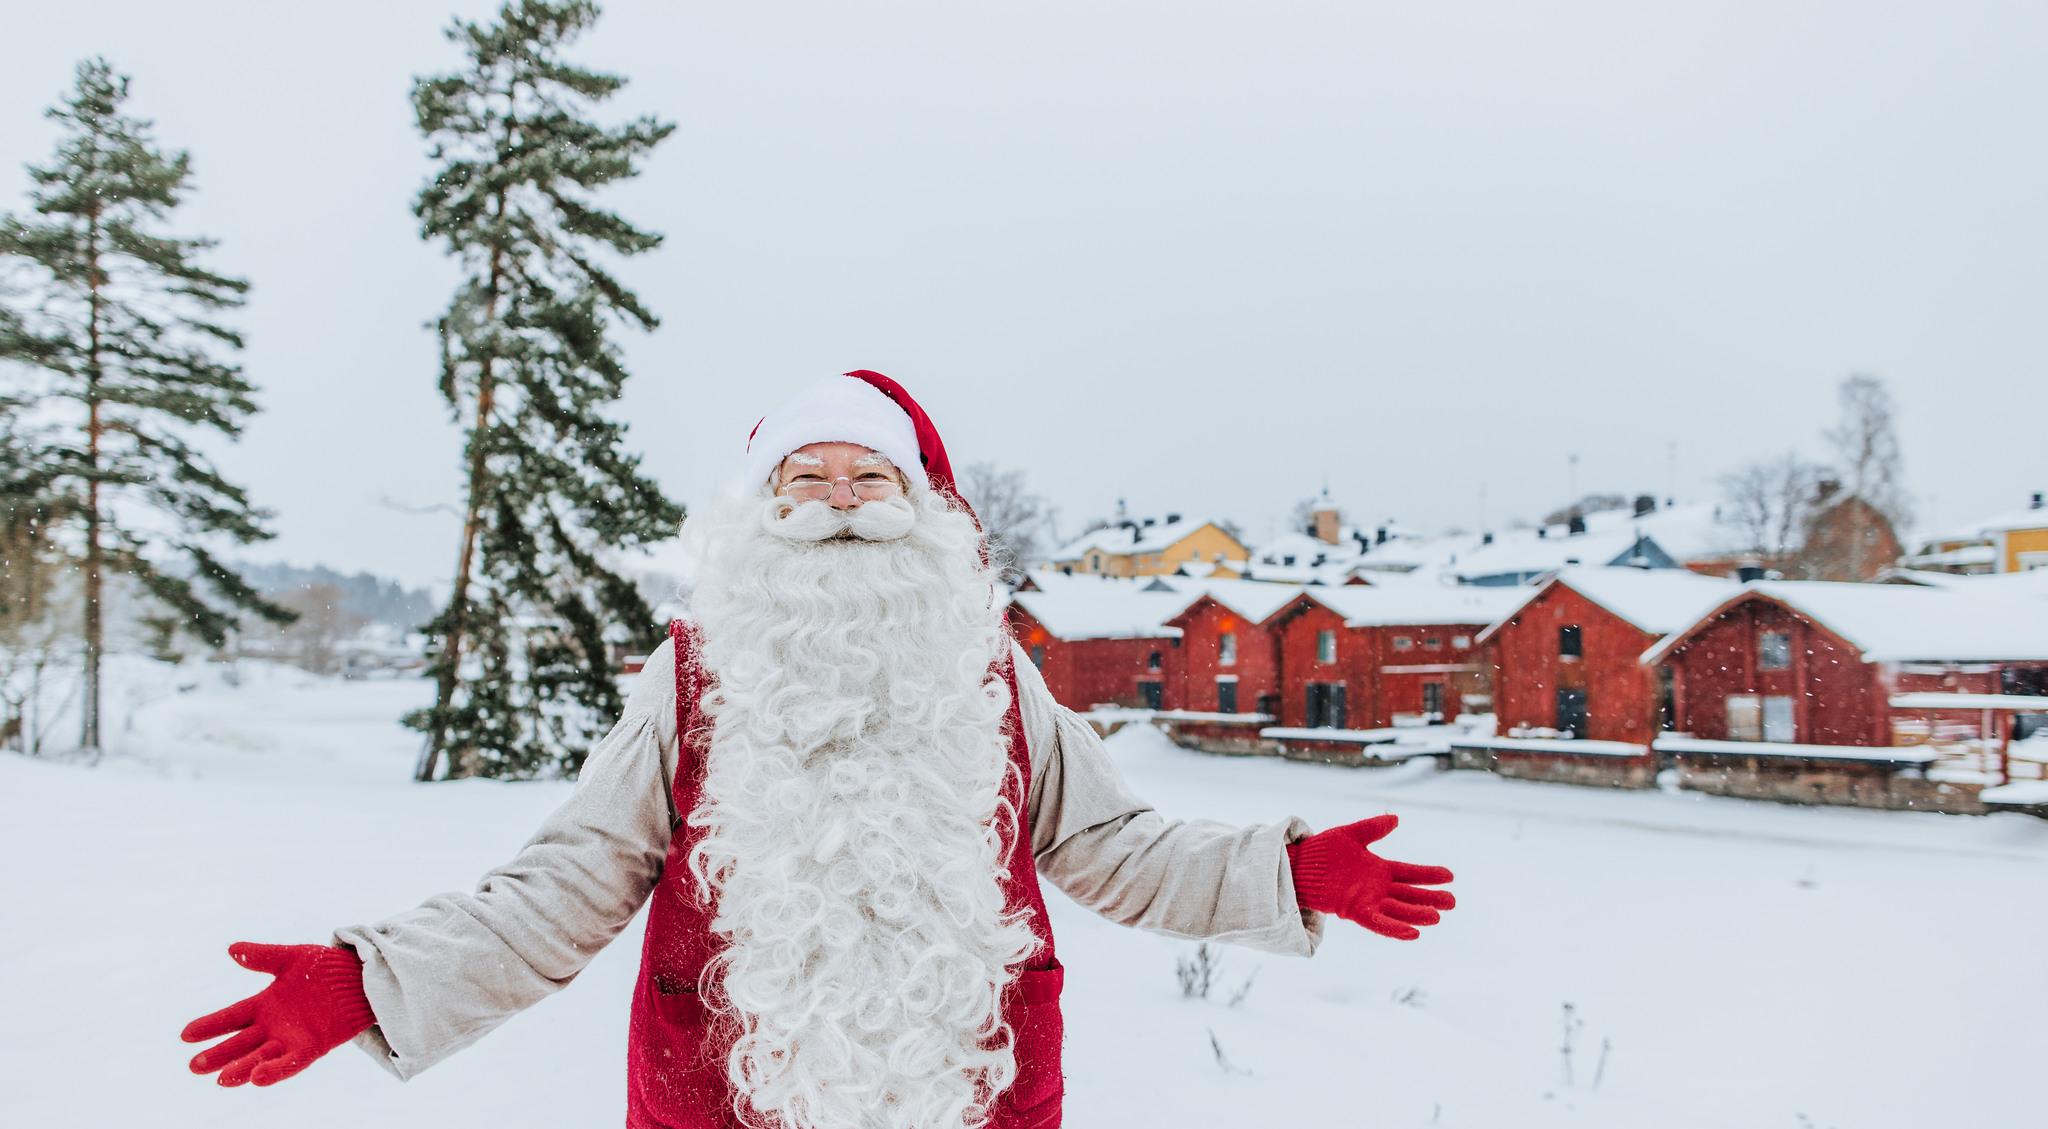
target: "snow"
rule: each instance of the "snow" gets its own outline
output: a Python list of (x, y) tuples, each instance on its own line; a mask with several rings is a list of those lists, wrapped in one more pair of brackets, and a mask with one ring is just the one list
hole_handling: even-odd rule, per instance
[(1170, 619), (1191, 607), (1205, 594), (1251, 624), (1261, 624), (1306, 589), (1300, 585), (1252, 580), (1181, 577), (1159, 577), (1164, 586), (1169, 586), (1183, 594), (1182, 606)]
[(1805, 744), (1757, 741), (1732, 741), (1664, 736), (1655, 739), (1654, 746), (1659, 752), (1743, 755), (1762, 757), (1846, 761), (1864, 761), (1908, 765), (1928, 765), (1939, 759), (1938, 753), (1921, 748)]
[[(1367, 771), (1265, 758), (1208, 757), (1175, 748), (1149, 726), (1130, 726), (1106, 743), (1132, 790), (1171, 816), (1250, 823), (1298, 815), (1319, 829), (1394, 810), (1403, 824), (1377, 848), (1391, 858), (1451, 866), (1460, 905), (1418, 942), (1397, 944), (1335, 919), (1318, 954), (1305, 960), (1221, 946), (1221, 986), (1210, 1000), (1182, 999), (1173, 969), (1196, 945), (1111, 925), (1046, 888), (1066, 972), (1068, 1127), (1123, 1126), (1508, 1129), (2016, 1126), (2039, 1120), (2033, 1088), (1967, 1080), (2031, 1078), (2048, 1058), (2048, 1030), (2022, 1002), (2048, 994), (2048, 964), (2024, 960), (1979, 962), (1965, 991), (1928, 953), (2028, 953), (2048, 931), (2048, 901), (2012, 894), (2037, 887), (2048, 858), (2048, 822), (2017, 813), (1972, 818), (1751, 803), (1684, 793), (1613, 793), (1411, 765)], [(196, 1048), (175, 1038), (186, 1021), (250, 995), (268, 982), (225, 957), (229, 941), (305, 942), (463, 887), (518, 848), (569, 784), (406, 784), (417, 742), (391, 719), (429, 699), (425, 681), (330, 683), (248, 666), (240, 689), (211, 682), (179, 695), (162, 671), (119, 662), (108, 673), (114, 753), (94, 769), (0, 754), (0, 973), (8, 1022), (0, 1027), (0, 1120), (28, 1128), (146, 1124), (164, 1129), (445, 1129), (449, 1126), (617, 1125), (622, 1118), (626, 1016), (644, 922), (636, 920), (565, 990), (403, 1086), (348, 1046), (275, 1088), (225, 1091), (184, 1068)], [(1582, 1022), (1566, 1084), (1560, 1042), (1565, 1003)], [(1610, 1047), (1600, 1088), (1590, 1081), (1604, 1041)]]
[(1183, 518), (1178, 521), (1155, 520), (1150, 526), (1139, 524), (1135, 529), (1127, 525), (1110, 525), (1082, 534), (1052, 554), (1050, 559), (1055, 563), (1078, 560), (1097, 548), (1106, 554), (1122, 555), (1145, 554), (1162, 552), (1204, 527), (1213, 524), (1209, 519)]
[(1647, 755), (1647, 746), (1624, 742), (1554, 738), (1488, 738), (1457, 738), (1450, 742), (1454, 748), (1536, 752), (1549, 754), (1632, 758)]
[(2040, 696), (1928, 692), (1893, 695), (1888, 701), (1893, 709), (1923, 710), (2048, 710), (2048, 697)]
[(1053, 636), (1064, 641), (1129, 638), (1177, 638), (1181, 629), (1163, 626), (1163, 621), (1179, 611), (1188, 601), (1182, 594), (1141, 591), (1127, 584), (1110, 584), (1063, 586), (1051, 591), (1014, 593), (1011, 600), (1034, 616)]
[(1534, 590), (1525, 592), (1523, 600), (1479, 637), (1481, 643), (1554, 585), (1563, 585), (1646, 633), (1662, 636), (1690, 625), (1739, 590), (1737, 582), (1676, 569), (1645, 569), (1630, 567), (1577, 567), (1562, 570)]
[(2048, 805), (2048, 781), (2017, 781), (1984, 789), (1980, 794), (1980, 799), (1987, 804), (2011, 805), (2016, 806)]
[(1414, 625), (1492, 624), (1521, 603), (1529, 594), (1525, 587), (1457, 586), (1420, 582), (1377, 586), (1304, 589), (1309, 597), (1343, 618), (1347, 627), (1364, 627)]
[[(1858, 648), (1865, 662), (2048, 660), (2048, 602), (2008, 592), (1950, 590), (1903, 584), (1875, 584), (1804, 581), (1754, 581), (1728, 603), (1754, 595), (1771, 599), (1814, 621)], [(1643, 663), (1655, 664), (1685, 639), (1690, 629), (1671, 635), (1644, 654)]]

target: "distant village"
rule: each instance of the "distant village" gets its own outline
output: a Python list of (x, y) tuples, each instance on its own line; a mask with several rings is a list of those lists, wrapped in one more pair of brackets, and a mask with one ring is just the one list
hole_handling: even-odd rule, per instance
[(2035, 492), (2022, 508), (1902, 546), (1881, 515), (1821, 482), (1795, 560), (1764, 558), (1720, 506), (1636, 497), (1631, 505), (1504, 533), (1424, 536), (1389, 522), (1356, 524), (1325, 491), (1298, 528), (1254, 547), (1202, 515), (1118, 516), (1059, 548), (1023, 575), (1008, 610), (1013, 630), (1056, 698), (1107, 732), (1126, 724), (1153, 723), (1189, 749), (1377, 767), (1431, 757), (1444, 767), (1612, 789), (1665, 786), (1778, 801), (1976, 814), (2001, 809), (2048, 815), (2048, 501)]

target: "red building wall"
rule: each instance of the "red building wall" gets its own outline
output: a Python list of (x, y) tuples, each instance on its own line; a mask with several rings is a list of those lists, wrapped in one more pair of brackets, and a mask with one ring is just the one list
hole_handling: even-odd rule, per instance
[[(1642, 630), (1561, 583), (1554, 584), (1489, 637), (1496, 714), (1502, 735), (1517, 727), (1558, 728), (1558, 689), (1582, 689), (1587, 693), (1587, 730), (1576, 736), (1596, 740), (1649, 743), (1660, 729), (1661, 705), (1657, 671), (1640, 664), (1639, 659), (1660, 637)], [(1582, 658), (1561, 656), (1560, 631), (1568, 625), (1580, 626)]]
[[(1161, 682), (1162, 708), (1177, 708), (1172, 701), (1174, 688), (1179, 682), (1177, 657), (1180, 653), (1171, 638), (1098, 639), (1066, 640), (1056, 637), (1020, 605), (1009, 608), (1011, 631), (1029, 655), (1034, 648), (1043, 648), (1044, 659), (1039, 669), (1054, 699), (1070, 709), (1085, 710), (1100, 703), (1142, 708), (1146, 703), (1142, 682)], [(1159, 663), (1156, 669), (1152, 665), (1154, 655)]]
[[(1888, 701), (1877, 668), (1862, 661), (1858, 649), (1779, 604), (1754, 596), (1728, 609), (1716, 623), (1697, 632), (1665, 658), (1673, 670), (1679, 729), (1704, 739), (1730, 739), (1726, 701), (1730, 695), (1789, 696), (1793, 701), (1794, 737), (1796, 743), (1868, 746), (1891, 744)], [(1760, 670), (1757, 653), (1761, 634), (1780, 630), (1790, 636), (1790, 662), (1786, 670)]]
[[(1168, 624), (1183, 629), (1175, 685), (1168, 691), (1169, 708), (1215, 712), (1218, 704), (1216, 685), (1218, 674), (1237, 674), (1237, 712), (1258, 712), (1260, 699), (1279, 691), (1278, 639), (1274, 633), (1205, 596)], [(1225, 667), (1220, 661), (1220, 636), (1227, 631), (1237, 634), (1236, 663)]]
[[(1426, 684), (1440, 683), (1445, 721), (1461, 712), (1461, 695), (1485, 683), (1488, 678), (1476, 647), (1456, 648), (1457, 638), (1472, 639), (1485, 625), (1453, 624), (1347, 628), (1339, 614), (1305, 597), (1274, 618), (1278, 627), (1282, 693), (1281, 726), (1306, 726), (1308, 686), (1312, 681), (1345, 685), (1346, 728), (1359, 729), (1388, 727), (1396, 714), (1424, 712)], [(1317, 662), (1319, 632), (1337, 631), (1335, 663)], [(1409, 638), (1409, 648), (1397, 648), (1396, 639)], [(1438, 647), (1428, 647), (1429, 639), (1438, 639)]]

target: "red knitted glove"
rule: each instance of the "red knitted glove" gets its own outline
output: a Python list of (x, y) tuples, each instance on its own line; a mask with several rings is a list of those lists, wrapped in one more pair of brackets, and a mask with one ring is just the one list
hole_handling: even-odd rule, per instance
[(1436, 924), (1442, 911), (1455, 907), (1455, 898), (1448, 891), (1419, 888), (1416, 884), (1437, 885), (1453, 880), (1449, 869), (1384, 860), (1368, 848), (1395, 828), (1399, 820), (1392, 813), (1382, 815), (1318, 833), (1287, 846), (1299, 906), (1311, 910), (1336, 914), (1392, 939), (1412, 940), (1421, 936), (1417, 926)]
[(329, 1051), (372, 1025), (376, 1021), (363, 990), (361, 960), (349, 949), (324, 945), (271, 945), (237, 941), (229, 947), (229, 955), (246, 968), (275, 975), (276, 979), (260, 993), (188, 1023), (180, 1037), (187, 1042), (199, 1042), (234, 1032), (240, 1033), (197, 1054), (189, 1064), (198, 1075), (220, 1070), (219, 1085), (237, 1086), (249, 1081), (264, 1087), (292, 1076)]

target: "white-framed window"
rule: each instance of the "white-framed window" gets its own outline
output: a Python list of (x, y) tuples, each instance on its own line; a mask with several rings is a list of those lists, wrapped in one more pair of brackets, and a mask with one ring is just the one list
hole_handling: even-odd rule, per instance
[(1235, 632), (1222, 632), (1219, 636), (1219, 665), (1235, 665), (1237, 661), (1237, 637)]
[(1427, 650), (1438, 650), (1442, 649), (1443, 643), (1442, 637), (1431, 636), (1424, 639), (1424, 648)]
[(1469, 649), (1472, 644), (1472, 637), (1468, 635), (1457, 635), (1452, 638), (1452, 645), (1454, 649), (1461, 650)]
[(1334, 630), (1325, 629), (1317, 632), (1317, 663), (1335, 663), (1337, 656), (1337, 647), (1336, 634)]
[(1403, 635), (1397, 635), (1392, 638), (1392, 645), (1395, 650), (1400, 651), (1410, 650), (1413, 646), (1413, 638)]

